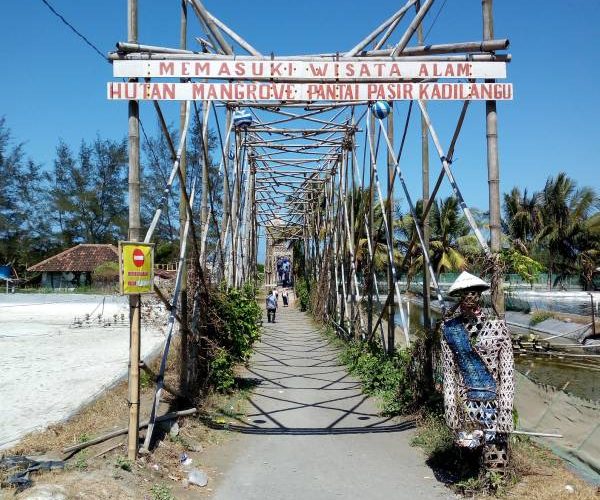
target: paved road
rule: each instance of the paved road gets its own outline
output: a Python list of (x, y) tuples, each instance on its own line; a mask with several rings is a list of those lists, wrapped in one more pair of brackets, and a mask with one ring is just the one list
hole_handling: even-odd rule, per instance
[(306, 315), (291, 307), (279, 309), (276, 324), (265, 323), (263, 337), (254, 354), (247, 376), (258, 383), (250, 395), (247, 415), (233, 427), (237, 433), (235, 438), (212, 450), (205, 458), (221, 472), (217, 480), (210, 485), (214, 488), (214, 498), (220, 500), (276, 500), (367, 499), (371, 500), (453, 498), (450, 492), (435, 479), (433, 473), (425, 464), (421, 451), (410, 446), (409, 441), (414, 431), (412, 422), (385, 418), (378, 415), (376, 402), (361, 393), (360, 386), (338, 362), (336, 351), (314, 326)]

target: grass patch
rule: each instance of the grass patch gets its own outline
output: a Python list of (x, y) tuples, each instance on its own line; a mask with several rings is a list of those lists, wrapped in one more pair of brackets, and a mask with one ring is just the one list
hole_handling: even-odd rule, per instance
[(155, 500), (174, 500), (175, 498), (172, 493), (170, 488), (162, 483), (153, 485), (151, 489), (152, 499)]
[(133, 462), (126, 457), (121, 455), (118, 455), (115, 460), (115, 467), (124, 470), (128, 472), (131, 472)]
[(531, 314), (531, 317), (529, 323), (530, 326), (534, 326), (548, 319), (555, 318), (555, 316), (553, 312), (541, 310), (537, 310)]
[(340, 356), (341, 361), (346, 364), (350, 373), (356, 376), (361, 380), (364, 392), (379, 399), (383, 415), (397, 415), (410, 411), (414, 402), (414, 394), (408, 380), (408, 374), (410, 358), (410, 351), (405, 349), (396, 351), (392, 356), (388, 355), (375, 344), (369, 344), (359, 341), (352, 341), (346, 345)]

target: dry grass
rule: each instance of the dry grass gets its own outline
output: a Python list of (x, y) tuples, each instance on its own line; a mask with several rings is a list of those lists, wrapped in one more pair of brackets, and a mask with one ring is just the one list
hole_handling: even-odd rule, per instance
[(598, 500), (600, 496), (600, 489), (586, 482), (569, 469), (564, 462), (549, 450), (538, 445), (527, 439), (518, 439), (511, 448), (511, 465), (508, 475), (509, 479), (508, 484), (503, 485), (495, 495), (479, 495), (475, 498), (487, 499), (500, 497), (504, 498), (528, 500), (553, 500), (563, 498), (577, 500)]

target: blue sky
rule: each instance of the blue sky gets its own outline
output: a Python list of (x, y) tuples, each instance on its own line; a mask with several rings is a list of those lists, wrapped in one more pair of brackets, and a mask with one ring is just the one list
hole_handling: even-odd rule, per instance
[[(515, 100), (498, 104), (501, 178), (501, 190), (506, 191), (515, 185), (532, 190), (541, 188), (547, 177), (564, 169), (580, 184), (599, 188), (597, 152), (598, 148), (600, 103), (597, 90), (600, 4), (597, 0), (569, 1), (495, 1), (495, 37), (510, 39), (513, 59), (508, 68), (508, 80), (514, 84)], [(126, 103), (105, 100), (105, 83), (112, 79), (111, 67), (50, 12), (40, 0), (5, 1), (0, 25), (2, 40), (0, 51), (2, 66), (0, 114), (5, 116), (16, 140), (25, 142), (28, 154), (45, 167), (51, 166), (59, 137), (76, 148), (82, 139), (91, 140), (96, 134), (117, 139), (126, 135)], [(366, 2), (334, 0), (223, 2), (206, 0), (204, 5), (264, 53), (285, 54), (346, 51), (403, 3), (385, 0)], [(487, 176), (485, 154), (484, 103), (472, 104), (455, 155), (455, 173), (468, 204), (487, 210)], [(52, 5), (104, 52), (111, 50), (116, 42), (126, 38), (126, 0), (85, 0), (50, 0)], [(481, 40), (481, 2), (447, 1), (430, 31), (433, 16), (426, 20), (427, 43)], [(176, 46), (179, 39), (179, 1), (139, 0), (139, 38), (141, 43)], [(439, 102), (430, 104), (432, 118), (444, 145), (448, 143), (460, 109), (457, 103)], [(418, 121), (413, 120), (404, 164), (409, 185), (417, 198), (420, 163)], [(155, 121), (151, 103), (142, 106), (142, 116), (147, 128), (153, 129)], [(198, 24), (190, 22), (190, 47), (198, 48), (191, 35), (199, 34)], [(398, 114), (405, 115), (407, 103), (397, 103)], [(438, 0), (430, 12), (435, 16), (444, 0)], [(171, 103), (169, 115), (174, 121), (177, 106)], [(432, 170), (437, 171), (439, 163), (432, 155)]]

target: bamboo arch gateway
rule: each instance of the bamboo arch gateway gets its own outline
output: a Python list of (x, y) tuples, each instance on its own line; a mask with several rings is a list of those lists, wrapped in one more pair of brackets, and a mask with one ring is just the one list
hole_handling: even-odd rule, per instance
[[(144, 242), (149, 243), (177, 178), (181, 188), (181, 245), (175, 291), (170, 300), (156, 290), (169, 309), (170, 334), (177, 323), (190, 328), (185, 313), (186, 265), (190, 258), (204, 266), (208, 278), (238, 286), (256, 277), (259, 232), (276, 228), (286, 240), (302, 242), (305, 276), (319, 282), (326, 318), (344, 335), (378, 340), (389, 353), (395, 348), (394, 311), (399, 308), (405, 342), (409, 342), (407, 317), (400, 293), (400, 275), (396, 268), (398, 250), (393, 250), (394, 211), (390, 200), (400, 184), (415, 221), (419, 218), (404, 180), (402, 159), (413, 108), (420, 110), (423, 180), (422, 197), (428, 212), (444, 178), (448, 180), (487, 255), (499, 250), (499, 203), (497, 158), (496, 101), (513, 99), (512, 83), (506, 83), (508, 39), (493, 39), (492, 0), (483, 0), (484, 40), (424, 45), (422, 27), (434, 0), (409, 0), (353, 47), (336, 53), (267, 57), (204, 7), (200, 0), (183, 1), (179, 48), (138, 44), (137, 30), (137, 0), (128, 0), (128, 42), (117, 42), (117, 51), (109, 55), (115, 78), (130, 80), (107, 82), (107, 99), (129, 101), (130, 173), (130, 240), (139, 239), (139, 107), (151, 99), (174, 163)], [(491, 246), (481, 236), (452, 172), (452, 160), (470, 102), (485, 100), (490, 192)], [(139, 300), (132, 296), (132, 348), (130, 352), (130, 400), (129, 455), (133, 459), (138, 452), (139, 390)], [(442, 147), (425, 103), (431, 100), (461, 100), (463, 105), (447, 148)], [(201, 128), (198, 151), (201, 183), (200, 218), (193, 212), (196, 183), (191, 183), (185, 154), (188, 129), (193, 115)], [(209, 127), (217, 131), (217, 158), (223, 185), (222, 210), (216, 205), (208, 169), (211, 162), (208, 149)], [(160, 399), (171, 334), (164, 349), (150, 423), (144, 447), (149, 447)], [(170, 101), (180, 101), (180, 131), (178, 141), (170, 133), (161, 107)], [(203, 53), (187, 49), (189, 6), (196, 15)], [(429, 136), (433, 141), (441, 165), (434, 190), (429, 191)], [(407, 101), (391, 107), (393, 111), (384, 121), (371, 116), (369, 105), (378, 100)], [(373, 263), (381, 254), (382, 241), (386, 241), (387, 291), (377, 280)], [(428, 246), (428, 227), (415, 226), (417, 236), (402, 253), (406, 262), (411, 259), (413, 245)], [(254, 121), (245, 129), (234, 126), (234, 111), (249, 111)], [(429, 274), (436, 281), (429, 264), (423, 278), (424, 296), (429, 297)], [(385, 310), (391, 319), (386, 334), (381, 321)], [(394, 126), (401, 126), (399, 144), (394, 145)], [(373, 305), (377, 299), (385, 305), (378, 315)], [(416, 34), (417, 45), (409, 45)]]

